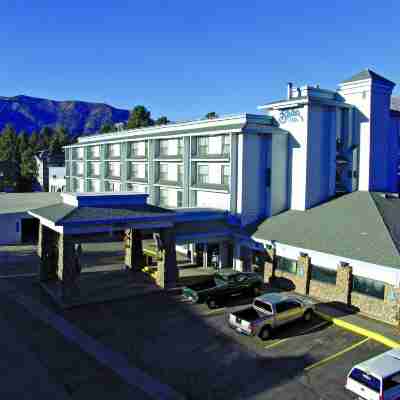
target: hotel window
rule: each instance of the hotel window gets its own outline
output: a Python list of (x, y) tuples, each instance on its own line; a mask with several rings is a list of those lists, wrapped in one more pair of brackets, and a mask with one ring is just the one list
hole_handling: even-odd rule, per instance
[(208, 165), (198, 165), (198, 170), (197, 168), (198, 174), (197, 179), (197, 183), (201, 185), (202, 184), (208, 184), (209, 182), (209, 169)]
[(91, 162), (87, 164), (88, 168), (88, 176), (100, 176), (100, 162)]
[(370, 279), (357, 276), (353, 275), (353, 291), (361, 294), (381, 299), (383, 300), (384, 296), (385, 288), (384, 283)]
[(120, 178), (120, 163), (118, 162), (108, 162), (107, 165), (107, 176), (116, 178)]
[(198, 140), (198, 154), (201, 155), (206, 155), (208, 154), (209, 142), (208, 137), (199, 137)]
[(132, 157), (145, 157), (146, 155), (146, 142), (142, 141), (143, 142), (133, 142), (129, 144), (129, 156)]
[(297, 262), (294, 260), (289, 259), (282, 257), (277, 257), (277, 269), (286, 272), (288, 272), (293, 274), (297, 274)]
[(314, 280), (334, 285), (336, 284), (336, 280), (337, 272), (334, 270), (332, 270), (318, 266), (314, 265), (312, 265), (311, 270), (311, 279)]
[(159, 205), (162, 206), (169, 206), (169, 193), (167, 189), (160, 188), (159, 193)]
[(104, 183), (105, 191), (108, 192), (119, 192), (120, 190), (120, 184), (118, 182), (114, 182), (106, 181)]
[(159, 143), (159, 152), (160, 156), (166, 155), (170, 154), (168, 153), (169, 149), (169, 145), (168, 140), (160, 140)]
[(84, 172), (84, 166), (83, 162), (80, 162), (76, 163), (76, 172), (78, 176), (82, 176)]
[(147, 178), (147, 165), (144, 163), (130, 163), (129, 179), (135, 179), (146, 180)]
[(222, 168), (222, 185), (227, 186), (228, 188), (230, 181), (230, 166), (228, 165), (223, 165)]
[(225, 155), (229, 155), (230, 153), (230, 145), (231, 139), (229, 135), (224, 135), (222, 141), (222, 154)]
[(177, 166), (177, 183), (182, 184), (183, 180), (183, 165), (179, 164)]
[(159, 180), (162, 181), (168, 181), (168, 164), (164, 163), (160, 163), (159, 166)]
[(127, 183), (127, 187), (126, 185), (127, 191), (138, 193), (147, 193), (147, 186), (142, 185), (138, 185), (129, 183)]
[(108, 157), (111, 158), (116, 158), (120, 157), (120, 144), (109, 144), (108, 147)]
[(100, 146), (93, 146), (89, 148), (89, 158), (100, 158)]
[(177, 142), (177, 153), (178, 155), (182, 155), (183, 153), (183, 139), (178, 139)]

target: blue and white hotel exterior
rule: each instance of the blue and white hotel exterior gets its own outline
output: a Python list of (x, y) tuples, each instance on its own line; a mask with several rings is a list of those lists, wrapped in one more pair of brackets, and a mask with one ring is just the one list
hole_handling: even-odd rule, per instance
[[(365, 70), (339, 84), (338, 90), (328, 90), (315, 86), (294, 87), (288, 83), (286, 98), (258, 107), (264, 115), (244, 114), (213, 119), (185, 122), (78, 138), (78, 143), (66, 147), (67, 192), (107, 192), (112, 191), (149, 193), (149, 203), (170, 208), (209, 208), (226, 210), (232, 227), (230, 238), (218, 243), (223, 265), (232, 265), (237, 269), (249, 269), (252, 257), (264, 249), (270, 258), (272, 277), (275, 269), (284, 268), (305, 295), (312, 289), (321, 298), (321, 287), (311, 282), (323, 276), (334, 286), (356, 282), (344, 301), (353, 303), (368, 315), (390, 315), (389, 322), (398, 321), (396, 314), (400, 307), (400, 262), (400, 200), (392, 197), (399, 192), (398, 173), (399, 161), (400, 103), (392, 94), (394, 83), (370, 70)], [(323, 287), (322, 293), (332, 293), (331, 300), (344, 290)], [(392, 193), (382, 200), (375, 192)], [(369, 300), (375, 296), (380, 299), (378, 303)], [(337, 234), (329, 236), (330, 226)], [(356, 216), (358, 208), (365, 214)], [(355, 218), (353, 223), (348, 223), (350, 217)]]

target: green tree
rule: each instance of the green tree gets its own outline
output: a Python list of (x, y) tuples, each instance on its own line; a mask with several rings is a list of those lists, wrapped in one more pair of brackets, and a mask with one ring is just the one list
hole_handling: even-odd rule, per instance
[(206, 119), (213, 119), (218, 118), (218, 114), (215, 112), (208, 112), (205, 116)]
[(62, 153), (63, 151), (63, 146), (69, 144), (69, 138), (68, 131), (63, 127), (60, 128), (54, 132), (50, 139), (49, 148), (50, 153), (53, 154)]
[(38, 141), (39, 141), (37, 132), (33, 131), (29, 139), (29, 146), (35, 153), (38, 149)]
[(166, 116), (162, 116), (160, 117), (155, 121), (155, 125), (164, 125), (170, 123), (170, 121)]
[(13, 163), (17, 162), (17, 136), (13, 126), (8, 124), (1, 133), (0, 138), (0, 161), (8, 161)]
[(47, 150), (49, 147), (51, 139), (54, 134), (54, 130), (52, 128), (48, 127), (43, 127), (40, 132), (38, 142), (38, 150)]
[(29, 139), (27, 133), (24, 131), (22, 131), (18, 134), (17, 139), (17, 161), (20, 165), (21, 161), (23, 152), (29, 147)]
[(109, 122), (105, 123), (101, 126), (100, 131), (102, 133), (108, 133), (113, 131), (114, 129), (114, 127), (112, 123), (107, 123)]
[(38, 173), (38, 169), (36, 161), (34, 155), (35, 154), (32, 148), (28, 147), (22, 154), (21, 158), (20, 173), (20, 178), (18, 181), (17, 190), (21, 192), (31, 192), (33, 189), (33, 185), (37, 177)]
[(139, 105), (134, 107), (135, 108), (131, 111), (127, 124), (127, 129), (132, 129), (154, 125), (154, 121), (151, 118), (151, 114), (143, 105)]

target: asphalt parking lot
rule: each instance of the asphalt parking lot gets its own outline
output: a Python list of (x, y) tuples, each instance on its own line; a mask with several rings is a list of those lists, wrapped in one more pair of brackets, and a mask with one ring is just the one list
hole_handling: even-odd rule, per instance
[[(294, 323), (275, 332), (270, 340), (263, 342), (258, 339), (238, 334), (227, 325), (228, 312), (245, 306), (251, 302), (251, 298), (237, 298), (224, 308), (210, 311), (205, 305), (187, 303), (179, 296), (161, 292), (106, 303), (89, 305), (63, 311), (57, 310), (39, 288), (34, 277), (7, 279), (20, 291), (71, 323), (92, 338), (113, 351), (124, 356), (132, 367), (139, 368), (158, 381), (171, 387), (188, 400), (199, 399), (353, 399), (352, 395), (344, 390), (346, 375), (353, 365), (387, 350), (385, 346), (334, 326), (315, 316), (312, 321)], [(4, 303), (2, 314), (19, 333), (19, 339), (24, 340), (49, 371), (49, 376), (64, 384), (71, 399), (79, 399), (91, 393), (115, 394), (114, 398), (129, 398), (133, 395), (120, 378), (115, 376), (110, 368), (101, 367), (76, 346), (71, 347), (57, 334), (55, 339), (52, 329), (36, 322), (16, 305)], [(34, 327), (35, 334), (24, 335)]]

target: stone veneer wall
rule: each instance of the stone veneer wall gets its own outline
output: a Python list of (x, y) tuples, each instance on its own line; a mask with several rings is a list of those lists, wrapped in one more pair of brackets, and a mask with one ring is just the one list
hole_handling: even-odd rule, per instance
[(264, 281), (273, 284), (275, 278), (283, 278), (289, 281), (293, 284), (295, 293), (309, 295), (321, 301), (328, 302), (337, 302), (346, 305), (356, 307), (361, 313), (371, 317), (394, 325), (399, 325), (400, 319), (400, 289), (397, 289), (390, 285), (385, 285), (385, 299), (380, 299), (365, 295), (352, 291), (352, 267), (346, 263), (343, 263), (337, 267), (337, 276), (335, 285), (315, 280), (311, 280), (311, 260), (307, 254), (301, 254), (297, 262), (299, 274), (294, 274), (276, 269), (276, 258), (274, 250), (269, 250), (267, 255), (271, 258), (265, 263), (264, 272)]
[[(399, 323), (399, 289), (396, 289), (390, 285), (385, 285), (385, 296), (384, 300), (359, 293), (352, 291), (351, 296), (351, 304), (359, 309), (361, 313), (372, 317), (376, 319), (382, 320), (391, 324), (398, 325)], [(394, 294), (394, 296), (390, 296), (390, 292)]]

